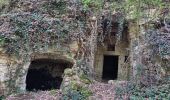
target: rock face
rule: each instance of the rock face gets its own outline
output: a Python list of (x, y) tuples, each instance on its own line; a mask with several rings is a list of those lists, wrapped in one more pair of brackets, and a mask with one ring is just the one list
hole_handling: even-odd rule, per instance
[[(118, 58), (117, 60), (111, 59), (111, 61), (115, 63), (117, 62), (117, 65), (115, 65), (109, 70), (113, 70), (113, 71), (117, 69), (117, 74), (116, 79), (119, 80), (128, 80), (129, 76), (129, 71), (128, 71), (130, 68), (128, 62), (127, 64), (128, 54), (129, 51), (127, 49), (129, 45), (127, 41), (123, 41), (123, 42), (118, 43), (114, 45), (110, 46), (112, 48), (114, 48), (114, 50), (109, 50), (109, 46), (107, 43), (105, 46), (100, 46), (100, 44), (97, 48), (97, 50), (95, 54), (95, 63), (94, 67), (96, 75), (95, 76), (97, 80), (102, 81), (102, 76), (104, 75), (103, 70), (104, 72), (104, 67), (108, 67), (104, 65), (107, 63), (109, 63), (110, 64), (108, 60), (108, 62), (105, 60), (107, 56), (113, 57), (117, 57)], [(128, 34), (127, 32), (126, 34)], [(110, 80), (112, 80), (111, 78)]]
[[(157, 29), (153, 28), (153, 27), (149, 29), (148, 27), (147, 29), (142, 27), (140, 30), (140, 34), (137, 35), (140, 37), (136, 38), (132, 38), (136, 36), (133, 36), (132, 34), (131, 39), (131, 64), (132, 68), (131, 72), (133, 73), (132, 77), (137, 80), (138, 80), (137, 83), (142, 84), (147, 86), (159, 84), (160, 81), (164, 79), (165, 76), (169, 76), (169, 70), (168, 70), (170, 67), (170, 51), (170, 34), (162, 31), (162, 29), (164, 26), (161, 27), (161, 28)], [(132, 28), (129, 30), (133, 30)]]
[(69, 62), (73, 64), (72, 68), (78, 71), (82, 70), (85, 74), (90, 75), (90, 72), (92, 72), (92, 60), (90, 60), (93, 56), (91, 46), (91, 39), (92, 41), (91, 32), (91, 20), (83, 20), (88, 15), (81, 10), (76, 10), (83, 6), (78, 7), (74, 5), (78, 2), (67, 0), (61, 0), (57, 1), (53, 0), (43, 0), (39, 1), (31, 0), (27, 0), (21, 1), (15, 0), (10, 2), (9, 3), (9, 9), (8, 5), (5, 12), (2, 11), (0, 17), (0, 47), (4, 48), (0, 53), (0, 86), (2, 91), (1, 93), (6, 95), (7, 94), (13, 92), (21, 91), (25, 91), (26, 83), (25, 83), (28, 70), (31, 62), (37, 59), (49, 59)]
[(12, 84), (15, 84), (11, 82), (12, 83), (8, 83), (8, 81), (13, 80), (12, 78), (14, 77), (15, 73), (16, 69), (17, 71), (17, 66), (18, 64), (6, 55), (1, 55), (0, 62), (0, 71), (1, 73), (0, 77), (1, 83), (0, 81), (1, 87), (0, 85), (1, 89), (1, 93), (7, 93), (5, 92), (9, 91), (9, 87), (7, 90), (6, 86), (7, 88), (9, 84), (12, 88), (12, 85), (14, 86), (16, 86)]
[[(63, 56), (58, 56), (61, 58), (57, 58), (57, 55), (55, 54), (51, 54), (55, 57), (49, 56), (46, 55), (48, 54), (40, 54), (40, 56), (37, 56), (33, 58), (29, 58), (33, 60), (31, 60), (27, 62), (23, 63), (24, 62), (15, 61), (15, 59), (7, 56), (8, 55), (1, 55), (0, 62), (0, 70), (1, 74), (0, 75), (0, 79), (1, 95), (10, 93), (15, 92), (17, 92), (17, 90), (21, 91), (25, 91), (26, 89), (26, 80), (28, 69), (39, 69), (47, 64), (48, 64), (48, 66), (46, 67), (43, 67), (49, 69), (49, 71), (53, 77), (55, 77), (57, 76), (62, 78), (62, 73), (63, 73), (65, 68), (64, 67), (64, 65), (63, 66), (55, 65), (57, 66), (51, 66), (49, 65), (54, 64), (52, 63), (49, 64), (44, 62), (45, 64), (41, 63), (44, 64), (41, 66), (41, 64), (36, 66), (35, 63), (32, 67), (31, 65), (31, 61), (36, 61), (35, 59), (42, 59), (48, 60), (49, 58), (49, 62), (52, 58), (54, 62), (55, 63), (57, 64), (57, 60), (59, 60), (59, 62), (58, 64), (62, 63), (65, 64), (67, 64), (68, 61), (70, 63), (69, 66), (69, 67), (73, 67), (74, 62), (75, 61), (70, 58), (64, 57), (63, 58), (65, 58), (63, 61), (62, 57)], [(50, 69), (53, 67), (54, 69)], [(53, 70), (55, 69), (56, 67), (56, 70)], [(42, 62), (38, 62), (40, 63)], [(66, 63), (64, 63), (65, 61)], [(68, 59), (70, 60), (67, 60)], [(37, 67), (38, 66), (40, 67)], [(36, 85), (36, 82), (35, 83)]]
[[(170, 57), (169, 40), (169, 31), (168, 27), (163, 27), (150, 31), (147, 29), (136, 29), (137, 25), (131, 21), (128, 21), (126, 27), (121, 27), (124, 25), (117, 25), (123, 22), (122, 20), (118, 23), (113, 20), (108, 20), (107, 15), (108, 11), (104, 12), (105, 16), (101, 18), (97, 18), (91, 11), (84, 11), (82, 4), (77, 4), (76, 0), (19, 0), (11, 0), (8, 7), (2, 10), (0, 17), (0, 95), (6, 95), (12, 92), (22, 91), (26, 91), (26, 77), (32, 61), (46, 59), (62, 62), (70, 62), (72, 69), (66, 71), (67, 76), (63, 76), (63, 70), (66, 68), (61, 68), (53, 70), (51, 66), (47, 68), (51, 72), (53, 76), (59, 76), (63, 78), (63, 86), (66, 86), (70, 84), (69, 80), (80, 81), (77, 74), (83, 73), (102, 82), (103, 61), (104, 55), (119, 56), (117, 68), (118, 66), (118, 80), (128, 80), (129, 76), (132, 76), (131, 79), (140, 80), (136, 82), (146, 85), (158, 83), (162, 77), (169, 74)], [(109, 21), (112, 23), (114, 28), (110, 29), (108, 25)], [(130, 65), (127, 61), (127, 58), (130, 58)], [(119, 16), (113, 16), (116, 18), (121, 17), (121, 13)], [(37, 67), (32, 69), (41, 68), (42, 66)], [(109, 4), (106, 4), (106, 10), (107, 8)], [(59, 68), (63, 65), (58, 65)], [(69, 75), (72, 77), (67, 77)]]

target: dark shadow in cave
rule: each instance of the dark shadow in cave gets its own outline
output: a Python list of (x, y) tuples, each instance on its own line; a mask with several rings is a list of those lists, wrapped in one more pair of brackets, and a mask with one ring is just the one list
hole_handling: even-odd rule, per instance
[(55, 89), (59, 89), (63, 79), (62, 78), (62, 74), (64, 73), (64, 69), (69, 68), (73, 66), (73, 64), (69, 62), (61, 60), (42, 59), (37, 59), (39, 60), (35, 60), (31, 62), (27, 75), (26, 80), (26, 90), (28, 91), (47, 90)]
[(118, 56), (114, 56), (106, 55), (104, 57), (103, 72), (103, 76), (102, 77), (103, 81), (114, 80), (116, 80), (118, 75), (118, 61), (119, 57)]

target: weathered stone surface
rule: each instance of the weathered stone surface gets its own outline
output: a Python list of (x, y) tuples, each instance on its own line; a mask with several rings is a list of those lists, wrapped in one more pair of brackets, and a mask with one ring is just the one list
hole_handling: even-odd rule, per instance
[[(161, 30), (155, 29), (152, 28), (152, 30), (141, 27), (138, 38), (133, 38), (133, 35), (131, 35), (131, 55), (130, 53), (131, 59), (131, 67), (132, 65), (131, 73), (133, 73), (132, 77), (136, 80), (139, 80), (137, 81), (140, 85), (140, 82), (145, 85), (147, 86), (152, 84), (153, 85), (158, 84), (167, 74), (168, 76), (169, 71), (168, 70), (166, 70), (170, 68), (169, 65), (170, 61), (169, 57), (170, 55), (169, 51), (170, 47), (168, 46), (169, 42), (170, 42), (168, 38), (169, 38), (170, 34), (168, 33), (161, 32)], [(132, 29), (130, 28), (131, 31), (129, 31), (133, 33), (130, 34), (136, 34), (134, 30), (133, 32), (133, 28)], [(167, 49), (162, 49), (165, 48)]]
[[(30, 65), (31, 61), (39, 59), (50, 59), (55, 60), (61, 62), (65, 61), (69, 62), (73, 64), (74, 68), (65, 70), (65, 74), (62, 88), (63, 87), (68, 86), (71, 81), (77, 81), (78, 85), (84, 85), (85, 81), (82, 81), (79, 77), (76, 72), (82, 71), (89, 75), (93, 76), (94, 74), (95, 79), (101, 81), (103, 68), (103, 55), (115, 55), (119, 56), (118, 75), (118, 80), (127, 80), (130, 75), (135, 79), (143, 82), (143, 84), (148, 84), (148, 82), (156, 82), (164, 76), (170, 73), (170, 61), (170, 55), (164, 55), (163, 58), (159, 57), (153, 57), (152, 54), (158, 52), (152, 52), (150, 46), (145, 40), (145, 32), (139, 32), (140, 30), (144, 31), (145, 28), (139, 29), (139, 28), (136, 22), (130, 21), (129, 20), (127, 34), (130, 36), (127, 36), (125, 41), (120, 41), (115, 44), (115, 51), (107, 51), (107, 44), (105, 44), (101, 47), (97, 45), (97, 41), (98, 33), (97, 29), (98, 19), (90, 16), (82, 10), (76, 10), (81, 6), (76, 6), (77, 8), (73, 9), (69, 6), (75, 6), (74, 2), (70, 2), (73, 0), (63, 0), (68, 2), (69, 7), (65, 7), (69, 13), (60, 15), (60, 10), (56, 10), (56, 8), (51, 6), (55, 0), (22, 0), (24, 1), (19, 1), (9, 9), (12, 10), (7, 14), (2, 14), (0, 17), (0, 21), (3, 23), (0, 26), (0, 35), (5, 36), (8, 38), (16, 39), (21, 36), (13, 35), (15, 32), (13, 28), (16, 23), (12, 23), (12, 19), (15, 18), (20, 22), (26, 21), (27, 24), (28, 19), (35, 18), (32, 22), (30, 22), (32, 26), (36, 25), (39, 21), (39, 19), (34, 17), (43, 16), (43, 23), (49, 23), (53, 28), (49, 30), (46, 30), (38, 35), (34, 35), (37, 33), (33, 28), (29, 28), (28, 34), (35, 34), (27, 41), (31, 41), (30, 43), (38, 40), (38, 42), (29, 45), (27, 44), (26, 48), (20, 47), (21, 44), (25, 45), (25, 41), (21, 41), (19, 45), (16, 44), (18, 47), (16, 51), (21, 55), (17, 58), (5, 54), (5, 50), (6, 51), (10, 51), (9, 48), (6, 50), (0, 47), (0, 94), (5, 94), (19, 90), (24, 91), (26, 86), (25, 82), (28, 69)], [(164, 38), (165, 42), (170, 40), (169, 37), (169, 28), (165, 27), (161, 27), (160, 31), (166, 33), (159, 36)], [(109, 11), (108, 9), (110, 5), (106, 2), (104, 8), (103, 15), (108, 15)], [(61, 75), (60, 69), (53, 70), (49, 67), (54, 76)], [(109, 36), (107, 41), (116, 42), (115, 36)], [(124, 61), (125, 57), (129, 55), (130, 52), (130, 65)], [(10, 42), (5, 46), (7, 47), (11, 46), (11, 50), (14, 45)], [(40, 41), (42, 42), (39, 49), (35, 48)], [(85, 22), (81, 22), (81, 19), (85, 19), (88, 15), (89, 19), (87, 17)], [(48, 38), (49, 34), (52, 34), (56, 36), (49, 37)], [(147, 77), (154, 78), (148, 81)], [(63, 38), (62, 34), (68, 34)], [(52, 43), (48, 45), (42, 43), (48, 43), (52, 42)], [(28, 48), (31, 51), (23, 51)], [(50, 32), (48, 34), (44, 34), (46, 31)], [(138, 77), (139, 74), (145, 77)], [(49, 10), (43, 8), (47, 6)], [(59, 27), (54, 27), (52, 26), (59, 25)], [(36, 26), (45, 25), (44, 24), (40, 24)], [(77, 27), (75, 28), (68, 29), (71, 27)], [(105, 39), (101, 38), (104, 43)], [(113, 80), (108, 83), (112, 84)], [(61, 32), (58, 32), (60, 29), (61, 28)], [(153, 58), (154, 62), (150, 59)], [(155, 12), (154, 8), (152, 12)], [(90, 18), (91, 22), (88, 22)], [(34, 22), (34, 20), (38, 21), (38, 22)], [(139, 24), (145, 24), (146, 22)], [(57, 35), (53, 34), (53, 33), (57, 33)], [(164, 66), (162, 63), (164, 60)], [(143, 70), (141, 72), (137, 70)], [(117, 18), (120, 16), (116, 16)], [(169, 48), (167, 51), (169, 52)]]
[[(25, 91), (26, 89), (26, 78), (27, 74), (31, 61), (39, 59), (50, 59), (55, 61), (55, 60), (61, 63), (65, 63), (63, 61), (67, 62), (71, 64), (70, 67), (72, 67), (73, 66), (75, 61), (71, 58), (64, 55), (62, 57), (61, 53), (60, 55), (47, 53), (41, 54), (37, 53), (37, 54), (35, 53), (33, 57), (33, 55), (31, 56), (30, 57), (31, 60), (26, 62), (20, 61), (15, 61), (15, 59), (6, 55), (0, 55), (0, 93), (1, 93), (0, 95), (5, 95), (12, 92), (19, 91)], [(62, 72), (56, 69), (55, 70), (49, 69), (53, 67), (51, 66), (48, 68), (50, 72), (51, 72), (53, 76), (59, 75), (59, 77), (62, 77)], [(39, 66), (42, 67), (44, 66)], [(60, 69), (59, 67), (58, 69)]]
[[(103, 46), (99, 46), (98, 45), (97, 50), (95, 54), (95, 63), (94, 65), (95, 69), (94, 67), (95, 71), (94, 69), (95, 73), (95, 79), (101, 81), (102, 81), (103, 68), (104, 66), (103, 67), (104, 61), (104, 55), (117, 56), (118, 56), (119, 60), (118, 58), (118, 76), (117, 80), (127, 80), (128, 78), (128, 73), (129, 67), (128, 69), (129, 65), (130, 64), (125, 63), (125, 56), (128, 56), (128, 51), (127, 49), (129, 44), (127, 43), (129, 42), (122, 42), (120, 43), (115, 45), (115, 51), (108, 51), (107, 49), (107, 45)], [(112, 61), (115, 62), (117, 61)]]

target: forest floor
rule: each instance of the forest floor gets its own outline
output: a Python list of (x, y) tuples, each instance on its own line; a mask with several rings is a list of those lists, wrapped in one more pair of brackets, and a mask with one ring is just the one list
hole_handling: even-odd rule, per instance
[(98, 83), (92, 84), (90, 86), (91, 91), (92, 89), (93, 95), (91, 98), (93, 100), (114, 100), (115, 95), (114, 86), (115, 85), (103, 83), (96, 82)]
[[(131, 100), (138, 100), (137, 98), (141, 98), (140, 100), (170, 100), (170, 82), (164, 82), (157, 86), (138, 88), (137, 87), (131, 88), (134, 86), (129, 84), (125, 81), (114, 81), (110, 83), (93, 82), (93, 83), (89, 85), (89, 90), (91, 90), (92, 94), (89, 98), (88, 100), (120, 100), (119, 97), (122, 100), (129, 100), (128, 98), (129, 96), (132, 98), (133, 96), (133, 99), (130, 99)], [(79, 99), (63, 99), (64, 94), (63, 94), (61, 90), (48, 90), (50, 91), (45, 91), (29, 92), (14, 94), (11, 95), (6, 98), (5, 100), (79, 100)], [(81, 99), (80, 100), (84, 100), (85, 99)], [(124, 91), (127, 90), (126, 92)], [(131, 94), (126, 94), (129, 93)], [(119, 87), (121, 88), (118, 88)], [(129, 88), (126, 88), (127, 87)], [(154, 99), (151, 99), (152, 98)]]
[[(51, 90), (49, 91), (44, 91), (32, 92), (28, 92), (20, 94), (14, 94), (7, 97), (6, 100), (62, 100), (62, 92), (59, 90)], [(91, 83), (93, 84), (89, 85), (89, 89), (91, 90), (93, 94), (89, 99), (92, 100), (114, 100), (115, 96), (115, 87), (116, 83), (112, 84), (98, 82), (94, 82), (96, 83)], [(122, 83), (124, 83), (123, 81)], [(120, 82), (119, 83), (120, 85)]]
[(58, 90), (53, 90), (49, 91), (44, 91), (32, 92), (28, 92), (20, 94), (14, 94), (9, 96), (4, 100), (60, 100), (62, 96), (62, 93)]
[[(61, 91), (57, 90), (52, 90), (50, 91), (44, 91), (32, 92), (28, 92), (20, 94), (14, 94), (7, 97), (6, 100), (60, 100), (62, 98), (62, 94)], [(91, 84), (89, 88), (92, 90), (93, 94), (94, 95), (90, 98), (93, 100), (93, 99), (98, 100), (113, 100), (115, 92), (114, 94), (114, 85), (103, 83), (96, 82), (98, 83)]]

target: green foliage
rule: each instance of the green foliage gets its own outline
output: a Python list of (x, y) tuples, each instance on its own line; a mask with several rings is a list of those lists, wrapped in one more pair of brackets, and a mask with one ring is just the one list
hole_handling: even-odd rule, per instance
[[(164, 8), (169, 6), (167, 5), (161, 0), (126, 0), (124, 1), (119, 1), (115, 2), (115, 1), (111, 3), (112, 7), (112, 11), (113, 10), (124, 13), (124, 15), (128, 17), (129, 18), (135, 19), (139, 19), (143, 17), (155, 17), (155, 18), (159, 16), (157, 15), (161, 12), (159, 12), (160, 8)], [(149, 16), (150, 13), (147, 13), (145, 12), (147, 8), (148, 12), (152, 7), (153, 9), (153, 7), (157, 9), (157, 13), (156, 11), (154, 15), (156, 16)]]
[(66, 90), (65, 93), (63, 95), (63, 99), (66, 100), (88, 100), (88, 97), (92, 95), (92, 93), (88, 88), (83, 86), (75, 81), (72, 81), (68, 89), (67, 88), (67, 92)]
[(74, 69), (67, 68), (64, 70), (64, 74), (70, 77), (76, 74), (73, 70)]
[(59, 12), (59, 14), (64, 14), (66, 12), (66, 8), (67, 4), (66, 6), (66, 1), (60, 0), (57, 0), (53, 1), (49, 2), (51, 3), (44, 4), (44, 10), (52, 11), (50, 10), (55, 11), (52, 13), (56, 13)]
[(87, 75), (83, 74), (79, 76), (81, 77), (80, 78), (83, 83), (88, 84), (92, 83), (92, 82), (88, 77)]
[(57, 90), (53, 89), (51, 91), (50, 89), (50, 93), (53, 97), (54, 96), (57, 94)]
[(140, 87), (134, 84), (130, 83), (129, 83), (125, 85), (124, 86), (120, 85), (115, 88), (116, 94), (116, 98), (119, 99), (123, 99), (123, 98), (125, 95), (128, 96), (129, 99), (132, 100), (143, 100), (147, 99), (152, 100), (169, 100), (170, 98), (170, 92), (169, 87), (170, 89), (170, 84), (166, 83), (167, 84), (163, 84), (159, 86), (145, 87)]
[(104, 0), (81, 0), (82, 3), (85, 9), (91, 9), (91, 10), (95, 12), (93, 13), (99, 12), (100, 12), (100, 11), (102, 8), (104, 2), (102, 1)]
[(63, 100), (83, 100), (83, 97), (79, 91), (74, 91), (76, 90), (69, 89), (66, 94), (63, 95)]
[(0, 8), (4, 5), (5, 5), (9, 4), (9, 0), (0, 0)]
[[(14, 30), (11, 31), (13, 32), (6, 34), (0, 33), (0, 45), (2, 45), (2, 47), (5, 43), (5, 47), (6, 53), (16, 55), (19, 59), (20, 57), (18, 56), (26, 57), (27, 55), (27, 53), (30, 52), (34, 51), (35, 52), (39, 52), (40, 48), (42, 50), (47, 50), (48, 47), (57, 46), (57, 48), (63, 48), (58, 46), (60, 46), (60, 43), (65, 42), (67, 39), (68, 41), (68, 36), (70, 28), (64, 21), (57, 20), (53, 20), (52, 22), (46, 20), (44, 17), (37, 13), (35, 13), (25, 16), (24, 15), (20, 16), (20, 15), (9, 16), (12, 27), (13, 25)], [(70, 24), (68, 24), (71, 26), (74, 26)], [(67, 48), (63, 49), (66, 50), (66, 49)], [(24, 55), (22, 54), (26, 54), (26, 55)], [(14, 34), (11, 34), (12, 33)], [(22, 53), (21, 52), (22, 50)]]
[[(170, 4), (169, 4), (162, 0), (110, 0), (110, 2), (109, 2), (111, 6), (110, 10), (113, 11), (122, 12), (124, 15), (133, 19), (139, 19), (143, 17), (152, 17), (154, 18), (159, 17), (160, 11), (163, 8), (169, 8)], [(95, 3), (94, 0), (82, 0), (84, 5), (88, 5), (93, 3), (96, 4), (100, 3), (100, 6), (102, 6), (103, 6), (104, 2), (101, 2), (104, 0), (95, 0)], [(149, 12), (150, 9), (154, 9), (153, 8), (158, 10), (154, 13), (154, 16), (149, 16), (150, 13), (146, 13), (146, 8)], [(104, 9), (101, 7), (100, 8), (100, 9)]]
[(86, 7), (88, 7), (88, 6), (91, 2), (91, 0), (82, 0), (83, 5)]
[(0, 47), (4, 45), (5, 39), (2, 37), (0, 37)]

